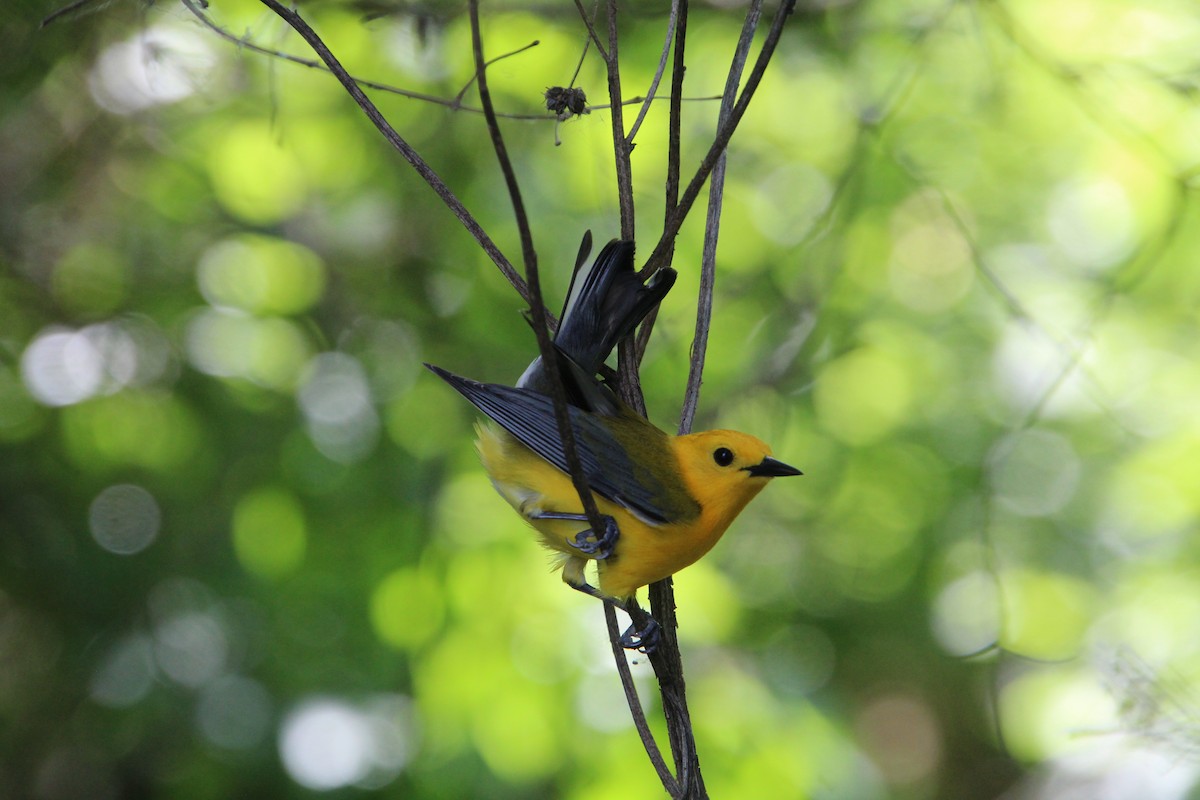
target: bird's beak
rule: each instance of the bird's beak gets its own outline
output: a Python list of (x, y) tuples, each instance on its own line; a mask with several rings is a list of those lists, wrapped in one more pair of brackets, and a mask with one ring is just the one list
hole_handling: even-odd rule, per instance
[(743, 469), (749, 472), (751, 476), (772, 478), (773, 477), (791, 476), (803, 474), (800, 470), (771, 457), (764, 457), (760, 463)]

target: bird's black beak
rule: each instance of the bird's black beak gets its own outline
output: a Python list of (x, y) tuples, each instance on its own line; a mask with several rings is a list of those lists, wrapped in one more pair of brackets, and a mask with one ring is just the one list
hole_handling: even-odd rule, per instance
[(771, 457), (764, 457), (760, 463), (743, 469), (749, 472), (751, 476), (760, 477), (776, 477), (802, 475), (802, 471)]

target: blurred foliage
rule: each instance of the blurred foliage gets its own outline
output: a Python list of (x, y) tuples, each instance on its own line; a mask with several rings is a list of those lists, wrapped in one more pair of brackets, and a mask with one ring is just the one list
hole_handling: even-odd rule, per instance
[[(494, 495), (472, 452), (472, 412), (420, 368), (426, 360), (483, 380), (512, 381), (535, 350), (515, 295), (444, 207), (387, 146), (328, 75), (235, 47), (175, 3), (94, 5), (37, 29), (54, 4), (19, 0), (0, 11), (0, 797), (46, 798), (379, 796), (596, 799), (659, 796), (624, 707), (596, 603), (563, 587), (519, 519)], [(708, 558), (676, 577), (685, 662), (702, 765), (713, 798), (1197, 798), (1200, 658), (1200, 327), (1196, 177), (1200, 163), (1200, 11), (1188, 0), (861, 1), (797, 12), (732, 148), (701, 422), (760, 434), (808, 477), (767, 490)], [(554, 308), (584, 229), (603, 242), (618, 231), (608, 111), (561, 124), (549, 120), (505, 122)], [(300, 7), (352, 73), (451, 100), (471, 77), (469, 30), (460, 7), (325, 3)], [(479, 114), (378, 92), (373, 97), (512, 257), (519, 251), (509, 203)], [(568, 85), (585, 37), (569, 3), (485, 7), (487, 55), (541, 43), (490, 68), (489, 80), (501, 110), (536, 115), (546, 86)], [(701, 225), (693, 219), (677, 244), (678, 285), (663, 307), (642, 372), (652, 419), (669, 428), (678, 414), (693, 324)], [(740, 24), (739, 10), (698, 7), (688, 23), (688, 96), (718, 94)], [(660, 226), (666, 103), (653, 105), (633, 156), (643, 255)], [(663, 41), (665, 2), (626, 15), (620, 49), (627, 93), (648, 87)], [(213, 0), (208, 13), (234, 37), (310, 57), (278, 20), (251, 0)], [(685, 103), (685, 172), (713, 135), (715, 103)], [(577, 80), (594, 104), (604, 102), (602, 66), (592, 53)], [(656, 721), (653, 681), (640, 664), (638, 683)]]

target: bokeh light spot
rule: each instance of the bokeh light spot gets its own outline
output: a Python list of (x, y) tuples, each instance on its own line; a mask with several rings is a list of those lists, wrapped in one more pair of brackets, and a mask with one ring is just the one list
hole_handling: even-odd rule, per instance
[(900, 302), (912, 309), (926, 313), (940, 313), (951, 307), (965, 296), (973, 283), (974, 274), (969, 247), (959, 232), (952, 227), (948, 221), (940, 220), (938, 224), (931, 223), (916, 225), (905, 230), (897, 237), (889, 264), (889, 273), (891, 288)]
[(351, 785), (378, 789), (392, 780), (406, 765), (414, 748), (410, 703), (402, 696), (383, 696), (363, 709), (337, 698), (315, 697), (302, 701), (284, 719), (279, 730), (278, 749), (288, 774), (299, 784), (313, 790), (327, 791)]
[(939, 643), (951, 654), (961, 656), (979, 652), (998, 642), (1000, 630), (999, 594), (994, 576), (982, 571), (975, 571), (961, 577), (945, 586), (938, 594), (933, 605), (932, 628)]
[(1060, 185), (1053, 194), (1047, 214), (1047, 223), (1053, 239), (1071, 261), (1087, 270), (1102, 270), (1117, 264), (1128, 255), (1135, 243), (1133, 213), (1127, 194), (1121, 185), (1107, 177), (1076, 180)]
[(93, 537), (101, 547), (116, 554), (129, 555), (137, 553), (149, 546), (158, 535), (161, 519), (161, 512), (153, 496), (143, 488), (129, 483), (107, 487), (94, 499), (89, 509), (89, 525)]
[(307, 528), (303, 510), (297, 500), (288, 492), (275, 488), (263, 488), (245, 495), (236, 505), (233, 513), (232, 532), (234, 548), (239, 561), (246, 570), (261, 577), (274, 579), (294, 571), (303, 562), (307, 541)]
[(309, 248), (292, 242), (257, 234), (241, 234), (213, 244), (202, 255), (197, 266), (198, 280), (201, 291), (210, 304), (219, 307), (232, 308), (263, 315), (289, 315), (305, 311), (320, 299), (325, 287), (325, 268), (319, 256)]
[(365, 371), (358, 360), (344, 353), (323, 353), (313, 359), (298, 393), (299, 404), (304, 413), (309, 435), (315, 447), (327, 457), (340, 463), (354, 463), (368, 456), (377, 444), (380, 424), (373, 402)]
[(1094, 602), (1094, 592), (1088, 584), (1078, 579), (1062, 574), (1029, 570), (1012, 570), (1002, 575), (1004, 619), (1001, 642), (1005, 648), (1028, 658), (1050, 660), (1064, 659), (1076, 655), (1089, 626)]
[(202, 686), (218, 676), (225, 668), (229, 647), (228, 638), (220, 622), (211, 614), (200, 611), (190, 611), (171, 616), (160, 621), (154, 628), (156, 662), (161, 670), (174, 681), (182, 685), (193, 688)]
[(992, 485), (998, 502), (1011, 511), (1021, 516), (1032, 517), (1049, 515), (1063, 508), (1073, 496), (1078, 483), (1081, 469), (1080, 462), (1068, 440), (1059, 434), (1046, 430), (1034, 429), (1012, 434), (999, 442), (993, 449), (990, 459), (992, 466)]
[(308, 192), (302, 166), (297, 158), (279, 142), (278, 133), (267, 119), (246, 121), (232, 125), (216, 138), (209, 154), (208, 169), (214, 192), (218, 200), (230, 213), (250, 224), (274, 224), (290, 217), (302, 207)]
[(445, 387), (429, 380), (418, 382), (408, 391), (398, 396), (388, 404), (386, 412), (386, 429), (390, 439), (410, 453), (424, 459), (444, 454), (446, 450), (463, 432), (463, 412), (458, 408), (446, 405)]
[(198, 370), (215, 376), (245, 379), (263, 387), (284, 391), (291, 391), (298, 382), (311, 350), (308, 340), (294, 322), (277, 317), (255, 318), (240, 312), (206, 309), (197, 314), (189, 323), (186, 334), (186, 344), (190, 360)]
[(412, 649), (426, 643), (441, 627), (444, 614), (443, 589), (432, 576), (411, 568), (402, 568), (392, 572), (376, 587), (371, 597), (371, 620), (376, 633), (383, 642), (397, 649)]
[(921, 699), (910, 694), (894, 693), (876, 698), (865, 705), (855, 720), (859, 735), (872, 759), (890, 784), (911, 784), (926, 778), (935, 771), (942, 756), (941, 732), (936, 719), (928, 705)]
[(1094, 673), (1073, 667), (1045, 666), (1029, 671), (1006, 684), (1000, 692), (998, 714), (1007, 746), (1015, 757), (1031, 761), (1038, 761), (1088, 747), (1087, 737), (1078, 736), (1080, 730), (1102, 731), (1115, 730), (1118, 723), (1114, 699), (1099, 683)]
[(216, 62), (205, 38), (190, 30), (162, 25), (157, 25), (144, 30), (127, 40), (110, 46), (101, 53), (89, 78), (89, 85), (94, 100), (103, 108), (117, 114), (130, 114), (152, 106), (177, 102), (191, 95), (206, 79)]
[(147, 695), (153, 686), (156, 675), (151, 638), (143, 634), (134, 634), (120, 641), (108, 652), (94, 671), (89, 682), (90, 696), (95, 702), (108, 707), (118, 708), (132, 705)]
[(199, 730), (209, 742), (224, 749), (237, 750), (248, 749), (260, 743), (269, 731), (271, 720), (271, 699), (265, 688), (258, 682), (242, 676), (229, 675), (217, 679), (206, 685), (199, 697), (196, 712), (196, 723)]
[(814, 402), (821, 426), (835, 437), (848, 444), (862, 445), (879, 440), (900, 425), (908, 413), (912, 395), (911, 382), (903, 366), (895, 358), (875, 348), (863, 347), (831, 361), (820, 372), (815, 389)]
[(22, 356), (22, 374), (29, 391), (40, 402), (49, 406), (66, 406), (88, 399), (99, 391), (104, 378), (101, 354), (89, 340), (77, 333), (59, 328), (50, 328), (39, 334), (28, 346)]

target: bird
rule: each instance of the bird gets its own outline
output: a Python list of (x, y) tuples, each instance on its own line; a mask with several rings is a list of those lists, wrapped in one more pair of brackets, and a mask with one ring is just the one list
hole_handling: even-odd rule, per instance
[[(636, 590), (691, 565), (713, 547), (749, 502), (775, 477), (802, 475), (800, 470), (774, 458), (770, 446), (751, 435), (731, 430), (713, 430), (676, 436), (665, 433), (625, 403), (595, 377), (614, 347), (663, 299), (677, 278), (674, 270), (664, 267), (645, 283), (634, 271), (634, 243), (615, 239), (607, 244), (588, 268), (584, 266), (590, 247), (590, 232), (585, 234), (553, 343), (579, 459), (603, 523), (601, 532), (592, 529), (571, 479), (565, 449), (556, 423), (549, 373), (540, 355), (534, 359), (514, 386), (474, 381), (430, 364), (424, 364), (491, 420), (477, 426), (477, 451), (495, 489), (536, 531), (544, 545), (557, 555), (563, 579), (570, 587), (627, 610), (636, 604)], [(650, 617), (643, 627), (632, 626), (620, 639), (626, 648), (652, 652), (660, 635), (656, 622)], [(591, 561), (597, 565), (597, 586), (589, 584), (585, 571)]]

